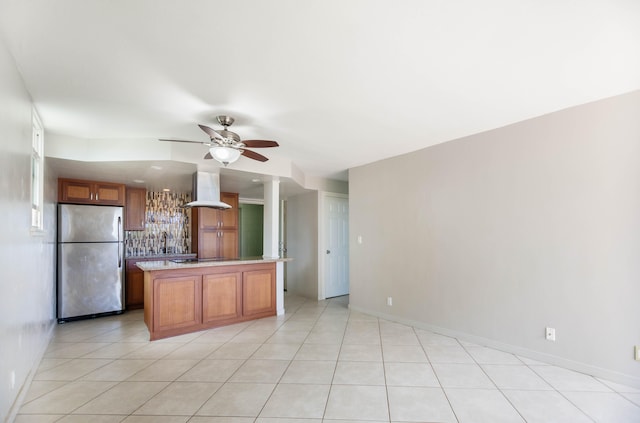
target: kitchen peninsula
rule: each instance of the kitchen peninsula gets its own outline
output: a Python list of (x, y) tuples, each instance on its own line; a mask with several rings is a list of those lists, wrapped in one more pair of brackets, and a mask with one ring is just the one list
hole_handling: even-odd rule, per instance
[(244, 321), (284, 314), (283, 299), (284, 292), (283, 281), (283, 262), (291, 260), (283, 258), (195, 259), (146, 261), (135, 264), (144, 272), (144, 320), (150, 332), (150, 341)]

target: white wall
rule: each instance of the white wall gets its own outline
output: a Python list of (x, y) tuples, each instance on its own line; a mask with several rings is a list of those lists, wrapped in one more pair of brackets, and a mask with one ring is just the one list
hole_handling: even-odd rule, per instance
[(314, 299), (318, 299), (318, 192), (315, 191), (287, 198), (287, 209), (286, 229), (287, 239), (287, 256), (294, 259), (286, 265), (287, 279), (287, 293), (293, 293)]
[[(350, 170), (351, 307), (455, 335), (640, 387), (640, 362), (633, 360), (633, 345), (640, 345), (640, 116), (640, 91), (580, 106)], [(558, 335), (555, 343), (544, 340), (544, 327), (555, 327)], [(385, 306), (386, 297), (393, 296), (393, 307)], [(358, 235), (364, 236), (362, 246), (354, 241)]]
[(55, 274), (55, 218), (56, 178), (45, 170), (45, 199), (44, 222), (46, 232), (41, 235), (30, 235), (30, 172), (32, 117), (32, 103), (14, 63), (2, 39), (0, 39), (0, 217), (0, 267), (2, 274), (0, 281), (0, 421), (5, 421), (9, 415), (15, 412), (12, 407), (25, 383), (32, 375), (48, 342), (55, 317)]

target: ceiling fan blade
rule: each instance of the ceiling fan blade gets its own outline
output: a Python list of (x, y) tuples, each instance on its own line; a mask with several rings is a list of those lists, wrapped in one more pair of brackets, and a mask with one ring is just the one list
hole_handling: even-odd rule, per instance
[(249, 150), (243, 149), (241, 154), (244, 156), (258, 161), (265, 162), (269, 159), (268, 158), (258, 153)]
[(207, 126), (199, 124), (198, 126), (213, 139), (213, 138), (218, 139), (223, 139), (223, 137), (215, 130)]
[(172, 142), (191, 143), (195, 143), (199, 144), (210, 145), (210, 142), (196, 141), (189, 140), (171, 139), (159, 139), (159, 141)]
[(252, 148), (259, 148), (278, 147), (279, 145), (278, 143), (274, 141), (262, 140), (245, 140), (241, 142), (246, 146)]

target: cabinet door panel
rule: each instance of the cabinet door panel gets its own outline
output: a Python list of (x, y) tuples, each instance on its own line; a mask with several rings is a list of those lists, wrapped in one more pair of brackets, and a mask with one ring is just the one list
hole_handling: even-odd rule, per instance
[(218, 252), (218, 231), (206, 231), (202, 230), (199, 234), (198, 248), (197, 252), (199, 258), (215, 258), (220, 256)]
[(219, 256), (226, 258), (236, 258), (238, 255), (238, 232), (235, 230), (224, 230), (218, 232), (220, 233), (219, 240)]
[(58, 195), (59, 202), (63, 203), (86, 204), (96, 204), (115, 205), (122, 206), (125, 202), (125, 194), (124, 185), (115, 183), (59, 178), (58, 183), (59, 190)]
[(243, 273), (243, 316), (250, 316), (256, 314), (267, 313), (275, 311), (275, 272), (271, 270), (258, 270), (254, 271), (248, 271)]
[(233, 209), (225, 210), (221, 210), (199, 207), (192, 210), (192, 251), (197, 252), (199, 258), (236, 258), (238, 254), (238, 193), (221, 193), (221, 201), (225, 202), (231, 205)]
[(232, 209), (223, 210), (219, 211), (220, 214), (219, 219), (221, 223), (221, 227), (226, 228), (237, 228), (238, 224), (238, 193), (221, 193), (221, 201), (226, 203), (232, 206)]
[(203, 280), (203, 323), (232, 319), (237, 318), (241, 316), (242, 293), (241, 286), (241, 282), (242, 272), (232, 273), (204, 275)]
[(154, 308), (154, 329), (160, 331), (167, 330), (201, 324), (201, 276), (185, 276), (172, 278), (158, 279), (153, 280), (154, 303), (157, 305)]
[(96, 183), (95, 193), (96, 191), (95, 200), (100, 203), (105, 204), (124, 205), (124, 189), (123, 185), (118, 184), (100, 183)]
[(72, 181), (63, 181), (60, 185), (60, 201), (65, 202), (80, 202), (87, 203), (92, 201), (92, 185), (90, 182)]
[(146, 207), (146, 189), (142, 188), (127, 188), (126, 191), (125, 216), (125, 220), (124, 224), (125, 230), (137, 231), (145, 229)]
[(135, 262), (127, 261), (126, 268), (126, 275), (125, 284), (126, 288), (125, 293), (125, 303), (127, 309), (133, 309), (142, 308), (144, 305), (144, 272), (136, 266)]
[(196, 210), (199, 216), (199, 229), (217, 229), (219, 226), (219, 210), (215, 209), (201, 207)]

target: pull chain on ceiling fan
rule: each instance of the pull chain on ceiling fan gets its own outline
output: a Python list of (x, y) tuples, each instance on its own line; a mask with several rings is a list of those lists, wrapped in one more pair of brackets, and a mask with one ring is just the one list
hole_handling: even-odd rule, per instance
[(232, 117), (224, 115), (216, 116), (217, 122), (225, 128), (221, 130), (216, 130), (204, 125), (197, 125), (210, 137), (210, 141), (197, 141), (173, 139), (158, 139), (162, 141), (203, 144), (209, 146), (209, 151), (204, 157), (204, 159), (214, 159), (225, 166), (238, 160), (241, 155), (258, 161), (265, 162), (269, 158), (246, 148), (260, 148), (279, 147), (278, 143), (274, 141), (262, 140), (248, 140), (242, 141), (238, 134), (228, 130), (228, 127), (232, 125), (234, 121)]

